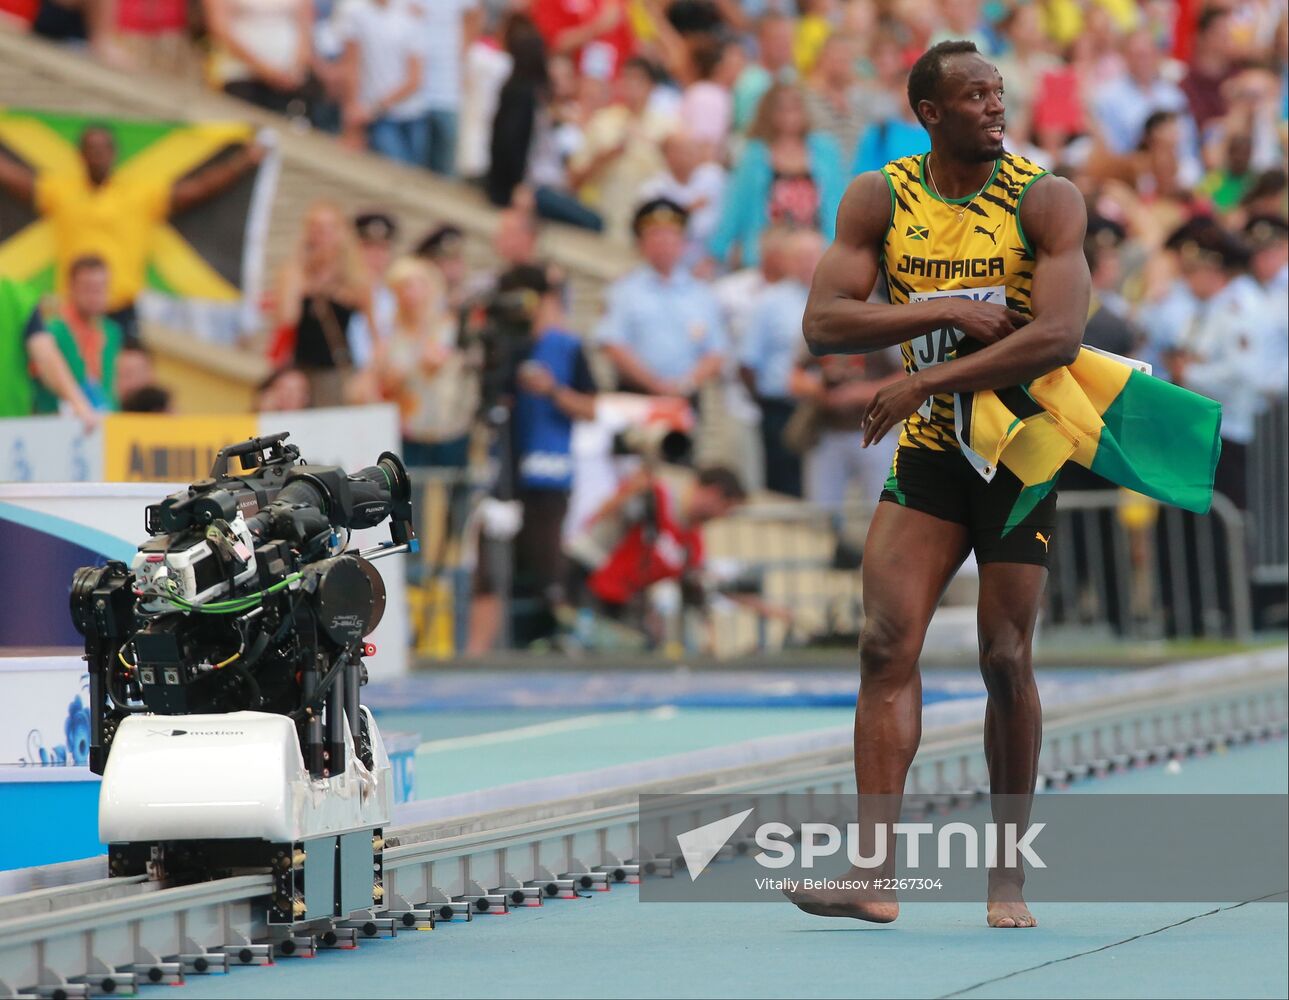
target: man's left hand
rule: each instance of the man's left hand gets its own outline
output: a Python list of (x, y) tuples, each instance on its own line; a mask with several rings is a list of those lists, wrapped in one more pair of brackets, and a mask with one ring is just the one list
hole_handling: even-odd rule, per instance
[(919, 374), (915, 373), (879, 390), (864, 414), (863, 421), (863, 447), (880, 442), (887, 432), (911, 415), (929, 395)]
[(257, 166), (264, 160), (268, 153), (268, 147), (258, 138), (245, 146), (245, 157), (250, 166)]

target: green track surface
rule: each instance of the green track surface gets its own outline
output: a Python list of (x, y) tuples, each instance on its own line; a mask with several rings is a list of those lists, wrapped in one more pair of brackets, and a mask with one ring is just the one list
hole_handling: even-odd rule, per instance
[[(236, 969), (226, 977), (190, 978), (186, 995), (194, 998), (535, 996), (548, 997), (1285, 997), (1289, 990), (1289, 909), (1283, 901), (1245, 904), (1048, 904), (1037, 909), (1040, 926), (1031, 930), (989, 930), (982, 905), (925, 903), (907, 906), (898, 923), (881, 926), (808, 917), (785, 904), (641, 904), (633, 887), (619, 887), (606, 894), (565, 901), (362, 945), (356, 952), (325, 952), (311, 960), (284, 960), (267, 969)], [(1286, 743), (1281, 739), (1185, 762), (1178, 774), (1158, 766), (1074, 786), (1084, 792), (1285, 792), (1289, 785)]]
[(757, 738), (788, 735), (853, 724), (853, 708), (706, 709), (666, 707), (642, 710), (576, 713), (539, 711), (474, 713), (381, 713), (381, 729), (418, 732), (425, 741), (416, 753), (416, 798), (429, 798), (489, 788), (505, 784), (649, 760), (661, 756), (702, 750)]

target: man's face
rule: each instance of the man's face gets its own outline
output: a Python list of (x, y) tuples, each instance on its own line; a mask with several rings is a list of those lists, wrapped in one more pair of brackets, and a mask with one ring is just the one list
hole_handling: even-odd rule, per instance
[(834, 86), (847, 86), (855, 80), (855, 51), (853, 43), (847, 38), (838, 35), (830, 38), (821, 52), (818, 63), (818, 70), (821, 76)]
[(1251, 259), (1251, 269), (1259, 282), (1265, 283), (1270, 282), (1289, 261), (1289, 241), (1278, 241), (1262, 247), (1255, 252)]
[(645, 259), (656, 271), (668, 274), (678, 265), (685, 248), (684, 229), (674, 222), (654, 222), (645, 226), (639, 239), (640, 252)]
[(970, 53), (948, 57), (944, 63), (944, 72), (939, 89), (939, 101), (923, 101), (920, 106), (924, 118), (936, 137), (952, 157), (969, 162), (984, 162), (998, 159), (1004, 152), (1004, 130), (1005, 118), (1002, 77), (994, 66), (977, 54)]
[(808, 114), (803, 99), (797, 91), (790, 89), (785, 89), (778, 92), (771, 115), (771, 123), (774, 134), (778, 136), (803, 136), (808, 132), (810, 123)]
[(687, 134), (677, 133), (668, 137), (663, 143), (662, 150), (665, 162), (672, 175), (683, 183), (688, 180), (701, 161), (702, 151), (700, 142)]
[(1197, 51), (1203, 51), (1228, 62), (1234, 55), (1234, 37), (1231, 28), (1231, 18), (1227, 16), (1219, 16), (1212, 21), (1201, 38), (1197, 39), (1196, 46)]
[(1153, 81), (1157, 75), (1158, 59), (1154, 43), (1147, 32), (1136, 32), (1127, 39), (1124, 46), (1124, 60), (1129, 73), (1137, 81), (1142, 84), (1147, 84)]
[(72, 303), (77, 312), (86, 317), (99, 317), (106, 313), (107, 309), (109, 281), (107, 267), (92, 266), (80, 268), (70, 280), (69, 292)]
[(465, 257), (460, 251), (454, 251), (435, 258), (432, 263), (439, 269), (447, 288), (452, 289), (458, 288), (467, 276), (467, 269)]
[(512, 265), (528, 264), (532, 261), (536, 248), (535, 234), (531, 225), (518, 210), (510, 209), (501, 214), (494, 240), (494, 250), (501, 259)]
[(80, 151), (89, 177), (94, 184), (101, 184), (111, 175), (116, 155), (115, 143), (110, 133), (102, 129), (89, 129), (81, 136)]
[(1196, 260), (1183, 261), (1182, 275), (1185, 282), (1194, 296), (1199, 299), (1205, 301), (1216, 295), (1227, 284), (1227, 274), (1219, 264), (1204, 257)]
[(653, 82), (649, 75), (642, 69), (636, 66), (630, 66), (623, 71), (619, 85), (621, 99), (626, 106), (634, 111), (640, 111), (644, 109), (652, 92)]
[(775, 18), (766, 23), (759, 33), (759, 44), (761, 60), (766, 67), (776, 71), (792, 62), (793, 38), (793, 26), (790, 20)]
[(310, 399), (310, 386), (307, 378), (301, 371), (291, 370), (280, 375), (262, 397), (260, 403), (260, 410), (274, 412), (285, 412), (302, 410), (309, 407)]
[(154, 380), (152, 363), (147, 353), (142, 350), (121, 350), (118, 355), (115, 366), (115, 391), (118, 398), (123, 398), (135, 391), (151, 384)]
[(738, 501), (728, 498), (721, 490), (714, 486), (700, 484), (695, 487), (691, 496), (689, 515), (690, 523), (696, 525), (703, 524), (726, 516), (738, 505)]
[(807, 286), (811, 284), (813, 276), (823, 252), (823, 241), (818, 234), (811, 232), (803, 232), (792, 235), (787, 244), (786, 259), (786, 271), (796, 281)]

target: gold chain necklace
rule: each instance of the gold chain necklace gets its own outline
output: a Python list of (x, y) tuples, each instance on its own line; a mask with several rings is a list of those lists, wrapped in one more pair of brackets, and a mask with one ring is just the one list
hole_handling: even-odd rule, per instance
[[(957, 207), (957, 221), (962, 222), (966, 211), (975, 198), (979, 196), (992, 180), (992, 172), (981, 188), (964, 203)], [(926, 159), (926, 170), (934, 191), (943, 203), (950, 204), (940, 192), (934, 178), (929, 153)]]

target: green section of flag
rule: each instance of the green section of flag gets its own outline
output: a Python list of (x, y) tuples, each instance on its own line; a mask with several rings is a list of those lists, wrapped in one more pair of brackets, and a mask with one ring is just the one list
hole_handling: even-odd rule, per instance
[(5, 114), (28, 117), (38, 120), (73, 146), (77, 146), (82, 132), (89, 125), (102, 124), (110, 131), (114, 138), (117, 151), (117, 167), (121, 166), (131, 158), (178, 128), (185, 127), (183, 123), (163, 121), (149, 121), (99, 117), (87, 115), (56, 113), (41, 110), (12, 107), (4, 107)]
[[(1118, 394), (1100, 416), (1104, 423), (1089, 469), (1111, 482), (1151, 498), (1201, 515), (1208, 512), (1212, 504), (1214, 476), (1220, 452), (1221, 405), (1213, 400), (1134, 369)], [(1056, 479), (1023, 488), (1009, 514), (1003, 533), (1011, 532), (1056, 485)]]
[(1139, 371), (1132, 372), (1120, 393), (1102, 415), (1105, 425), (1090, 470), (1114, 482), (1155, 499), (1200, 514), (1208, 512), (1212, 502), (1214, 476), (1220, 452), (1221, 404)]
[(22, 335), (26, 324), (37, 304), (37, 297), (32, 289), (19, 282), (0, 276), (0, 338), (0, 417), (25, 416), (31, 413), (32, 384), (27, 375), (28, 363), (25, 340)]

